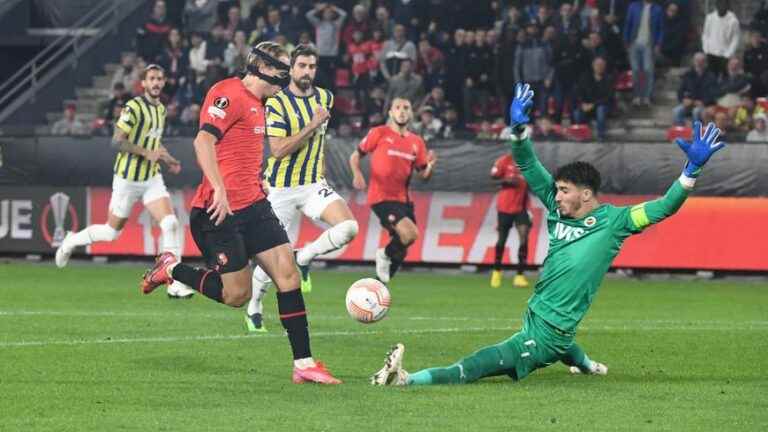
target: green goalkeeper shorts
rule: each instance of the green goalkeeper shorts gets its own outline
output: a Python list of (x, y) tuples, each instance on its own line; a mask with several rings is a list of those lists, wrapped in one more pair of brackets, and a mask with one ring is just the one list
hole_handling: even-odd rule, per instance
[(504, 363), (513, 366), (504, 372), (516, 381), (524, 378), (537, 369), (546, 367), (558, 361), (574, 341), (574, 335), (561, 331), (533, 313), (529, 308), (524, 315), (522, 329), (513, 336), (497, 345), (500, 351)]

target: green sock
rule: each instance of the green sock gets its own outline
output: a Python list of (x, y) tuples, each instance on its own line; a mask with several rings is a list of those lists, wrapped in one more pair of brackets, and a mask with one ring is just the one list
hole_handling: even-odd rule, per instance
[(575, 366), (584, 372), (590, 372), (592, 368), (593, 363), (582, 349), (574, 342), (568, 349), (565, 354), (561, 357), (561, 361), (569, 366)]
[(433, 384), (431, 374), (429, 369), (426, 369), (410, 374), (407, 380), (407, 385), (428, 385)]

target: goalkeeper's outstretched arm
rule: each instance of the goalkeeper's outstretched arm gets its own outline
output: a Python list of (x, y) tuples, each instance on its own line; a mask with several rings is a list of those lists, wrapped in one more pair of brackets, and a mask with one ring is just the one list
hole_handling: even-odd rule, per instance
[(676, 142), (688, 157), (683, 173), (670, 187), (664, 196), (658, 199), (642, 203), (631, 208), (630, 217), (634, 226), (639, 230), (661, 221), (677, 212), (684, 202), (693, 188), (702, 168), (714, 153), (724, 147), (725, 143), (716, 141), (721, 131), (711, 122), (702, 136), (701, 131), (701, 123), (697, 121), (694, 125), (694, 136), (690, 142), (679, 138)]

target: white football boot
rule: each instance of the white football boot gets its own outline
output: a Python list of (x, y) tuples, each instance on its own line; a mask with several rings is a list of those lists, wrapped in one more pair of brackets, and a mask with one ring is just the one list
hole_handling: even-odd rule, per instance
[(407, 385), (407, 380), (409, 375), (402, 367), (402, 361), (404, 353), (404, 344), (398, 343), (387, 353), (384, 366), (371, 377), (371, 385), (383, 386), (387, 385), (394, 386), (403, 386)]
[[(600, 375), (604, 376), (608, 374), (608, 369), (606, 365), (592, 361), (592, 367), (587, 374), (592, 375)], [(581, 369), (575, 366), (570, 366), (569, 370), (571, 374), (580, 374), (585, 373)]]
[(65, 236), (61, 244), (56, 251), (55, 258), (55, 263), (58, 268), (63, 268), (67, 265), (73, 250), (68, 245), (68, 241), (74, 234), (70, 231), (68, 231)]
[(376, 273), (378, 278), (381, 282), (385, 284), (389, 283), (390, 277), (391, 260), (386, 254), (384, 248), (379, 248), (376, 252), (375, 258), (376, 268)]
[(189, 299), (193, 297), (196, 292), (186, 285), (178, 281), (172, 281), (174, 282), (167, 286), (167, 295), (169, 299)]

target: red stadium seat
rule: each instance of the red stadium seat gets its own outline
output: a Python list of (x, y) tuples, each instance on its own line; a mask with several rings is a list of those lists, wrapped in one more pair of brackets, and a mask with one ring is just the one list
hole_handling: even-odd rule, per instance
[(667, 141), (673, 141), (678, 138), (682, 138), (688, 140), (692, 139), (693, 132), (691, 128), (687, 126), (671, 126), (667, 131)]
[(351, 86), (351, 73), (349, 69), (336, 69), (335, 84), (337, 88), (346, 88)]
[(565, 130), (565, 134), (567, 138), (575, 141), (587, 141), (592, 139), (592, 131), (589, 125), (583, 124), (575, 124), (570, 126)]
[(617, 77), (614, 88), (617, 91), (631, 91), (633, 88), (632, 75), (632, 71), (628, 70), (620, 73)]
[(768, 98), (762, 97), (760, 97), (756, 99), (756, 104), (761, 107), (764, 109), (762, 110), (768, 111)]

